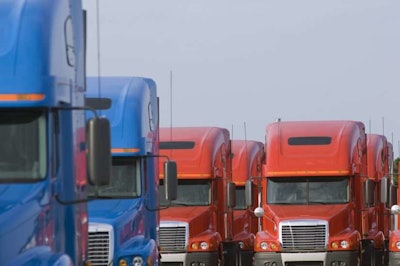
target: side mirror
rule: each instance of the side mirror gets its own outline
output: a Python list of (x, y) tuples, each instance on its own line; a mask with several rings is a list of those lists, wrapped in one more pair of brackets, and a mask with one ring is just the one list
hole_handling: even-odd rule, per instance
[(388, 201), (388, 192), (389, 190), (388, 185), (388, 181), (387, 177), (383, 177), (381, 180), (381, 195), (380, 202), (384, 204), (386, 204)]
[(110, 125), (108, 119), (104, 118), (91, 118), (87, 123), (86, 131), (87, 139), (87, 168), (88, 180), (90, 184), (98, 186), (107, 185), (110, 183), (111, 169), (111, 150)]
[(227, 185), (227, 207), (230, 208), (234, 208), (236, 205), (236, 186), (233, 182), (229, 182)]
[(250, 207), (253, 206), (253, 183), (249, 180), (248, 179), (245, 183), (245, 201), (246, 207)]
[(375, 184), (371, 179), (367, 179), (364, 184), (364, 200), (366, 205), (373, 205), (374, 203), (374, 192)]
[(176, 200), (177, 196), (177, 166), (176, 162), (167, 160), (169, 161), (164, 161), (164, 175), (165, 195), (166, 199), (170, 201), (175, 200)]
[(390, 185), (390, 192), (389, 203), (389, 207), (393, 205), (397, 204), (398, 200), (397, 196), (398, 192), (398, 187), (394, 185)]

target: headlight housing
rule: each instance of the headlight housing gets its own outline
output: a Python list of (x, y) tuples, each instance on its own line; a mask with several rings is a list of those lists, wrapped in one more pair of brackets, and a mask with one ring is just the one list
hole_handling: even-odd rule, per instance
[[(126, 266), (130, 265), (137, 266), (143, 266), (144, 264), (144, 259), (140, 256), (133, 256), (133, 258), (122, 258), (118, 260), (118, 266)], [(131, 264), (127, 263), (131, 260)]]

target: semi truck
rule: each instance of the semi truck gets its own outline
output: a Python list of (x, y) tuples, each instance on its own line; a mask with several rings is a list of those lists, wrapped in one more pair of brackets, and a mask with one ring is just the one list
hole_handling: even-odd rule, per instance
[(94, 185), (105, 184), (109, 181), (111, 159), (110, 154), (109, 123), (105, 118), (93, 117), (87, 124), (85, 118), (84, 93), (85, 89), (84, 80), (84, 14), (80, 0), (61, 1), (45, 0), (0, 1), (0, 173), (0, 265), (83, 265), (87, 260), (87, 203), (86, 186), (87, 180)]
[(376, 236), (378, 232), (382, 232), (384, 241), (379, 243), (383, 247), (379, 246), (375, 251), (376, 265), (388, 265), (389, 233), (393, 226), (393, 218), (391, 214), (391, 206), (396, 204), (394, 196), (396, 192), (396, 188), (392, 179), (393, 149), (391, 144), (384, 135), (376, 134), (367, 134), (367, 160), (368, 167), (367, 171), (368, 177), (372, 180), (370, 187), (367, 191), (372, 194), (371, 197), (366, 197), (371, 199), (369, 213), (370, 228)]
[[(232, 175), (236, 188), (236, 205), (234, 209), (234, 219), (233, 228), (234, 240), (239, 243), (240, 253), (240, 265), (252, 265), (253, 261), (254, 239), (258, 229), (259, 219), (254, 215), (253, 211), (258, 205), (258, 198), (261, 185), (261, 180), (256, 177), (261, 177), (262, 164), (264, 157), (264, 148), (262, 142), (251, 140), (236, 140), (232, 140), (232, 152), (233, 156), (232, 163)], [(245, 191), (245, 187), (246, 181), (250, 181), (252, 192), (254, 196), (249, 205), (246, 204)]]
[[(185, 266), (216, 265), (238, 265), (239, 248), (238, 243), (233, 240), (233, 208), (235, 204), (235, 186), (232, 180), (232, 156), (230, 135), (228, 129), (217, 127), (200, 127), (160, 127), (160, 154), (167, 156), (176, 161), (178, 177), (177, 200), (161, 202), (160, 223), (160, 239), (161, 261), (163, 265), (181, 265)], [(160, 187), (160, 194), (164, 193), (165, 178), (161, 174)], [(160, 169), (163, 167), (161, 159)]]
[(397, 173), (392, 173), (397, 175), (397, 184), (393, 186), (393, 194), (392, 201), (397, 204), (391, 206), (391, 212), (393, 220), (393, 226), (389, 232), (389, 246), (388, 244), (389, 252), (389, 261), (388, 266), (399, 266), (400, 264), (400, 221), (399, 217), (400, 209), (400, 201), (399, 203), (400, 195), (400, 191), (398, 188), (399, 173), (400, 165), (400, 161), (396, 159)]
[(371, 228), (370, 205), (372, 194), (373, 182), (367, 175), (367, 142), (364, 123), (348, 120), (332, 121), (295, 121), (275, 122), (267, 125), (265, 139), (265, 158), (262, 175), (262, 194), (260, 207), (254, 210), (255, 214), (262, 219), (262, 228), (256, 235), (254, 250), (255, 250), (255, 266), (268, 265), (376, 265), (375, 251), (381, 247), (383, 239), (381, 231)]
[[(87, 78), (88, 90), (86, 97), (86, 103), (111, 122), (111, 150), (112, 158), (111, 181), (109, 185), (95, 187), (89, 186), (89, 195), (97, 198), (89, 203), (89, 246), (88, 257), (93, 265), (133, 265), (137, 266), (152, 265), (159, 265), (158, 229), (159, 225), (159, 193), (158, 189), (159, 181), (159, 110), (156, 83), (151, 79), (139, 77), (115, 76), (91, 77)], [(167, 165), (161, 171), (170, 180), (170, 184), (176, 183), (176, 172), (170, 170), (176, 168), (173, 161), (166, 160)], [(176, 197), (173, 193), (177, 189), (169, 185), (167, 197), (171, 199)]]

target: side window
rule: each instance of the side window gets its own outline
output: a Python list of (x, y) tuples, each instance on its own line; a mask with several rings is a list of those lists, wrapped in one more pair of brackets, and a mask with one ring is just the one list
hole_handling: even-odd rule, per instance
[(64, 25), (64, 30), (65, 42), (67, 62), (69, 66), (73, 67), (75, 64), (75, 52), (74, 47), (73, 30), (71, 17), (68, 17), (65, 22)]
[(149, 122), (149, 126), (151, 131), (154, 131), (156, 128), (157, 127), (156, 122), (154, 118), (153, 108), (151, 107), (153, 107), (151, 102), (149, 102), (148, 107)]

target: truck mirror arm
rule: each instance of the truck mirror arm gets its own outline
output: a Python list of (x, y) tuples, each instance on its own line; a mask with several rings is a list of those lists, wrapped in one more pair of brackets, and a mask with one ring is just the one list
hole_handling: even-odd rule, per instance
[(76, 107), (70, 106), (59, 106), (57, 107), (52, 107), (51, 110), (74, 110), (91, 111), (93, 113), (94, 117), (98, 118), (98, 116), (97, 112), (94, 108), (87, 106), (74, 106)]
[(158, 211), (167, 209), (171, 207), (171, 204), (170, 204), (167, 206), (165, 206), (157, 208), (152, 209), (147, 206), (147, 204), (144, 204), (145, 209), (152, 212), (154, 211)]
[(257, 207), (253, 212), (254, 215), (259, 218), (264, 217), (271, 221), (274, 224), (275, 228), (279, 228), (278, 227), (275, 221), (271, 218), (266, 215), (263, 208), (261, 207)]
[(95, 195), (94, 196), (82, 199), (68, 201), (62, 200), (57, 194), (55, 197), (58, 203), (65, 205), (76, 204), (89, 202), (93, 200), (100, 199), (110, 199), (113, 197), (103, 196), (99, 196), (97, 192), (98, 192), (96, 188), (95, 193)]

